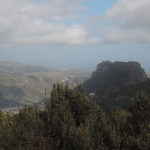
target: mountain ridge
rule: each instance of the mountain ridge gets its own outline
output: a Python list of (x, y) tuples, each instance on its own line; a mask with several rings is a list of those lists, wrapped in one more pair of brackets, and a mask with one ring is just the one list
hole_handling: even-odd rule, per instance
[(130, 85), (135, 85), (147, 80), (148, 80), (148, 78), (144, 70), (138, 62), (131, 62), (133, 61), (125, 62), (121, 62), (117, 61), (115, 62), (107, 61), (103, 61), (103, 62), (98, 64), (96, 70), (92, 75), (91, 78), (84, 82), (83, 85), (87, 94), (93, 92), (99, 95), (104, 94), (111, 93), (121, 89)]
[(60, 70), (58, 69), (52, 68), (44, 66), (37, 65), (33, 65), (22, 63), (16, 62), (4, 61), (0, 61), (0, 73), (12, 73), (16, 74), (19, 73), (17, 74), (29, 73), (44, 72), (57, 72)]

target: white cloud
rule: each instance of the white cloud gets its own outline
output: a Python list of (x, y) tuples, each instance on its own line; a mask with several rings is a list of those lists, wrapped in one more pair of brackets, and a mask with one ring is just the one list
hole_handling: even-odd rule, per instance
[(106, 13), (104, 17), (104, 20), (110, 22), (111, 26), (108, 31), (107, 29), (106, 31), (105, 39), (107, 42), (109, 41), (117, 43), (150, 43), (150, 18), (149, 13), (150, 15), (150, 1), (148, 0), (116, 0), (115, 5), (114, 3), (113, 7), (106, 11)]
[[(47, 35), (45, 32), (46, 31), (48, 31), (48, 29), (44, 31), (43, 30), (44, 34), (40, 34), (43, 32), (39, 32), (39, 34), (36, 34), (32, 36), (18, 36), (20, 35), (19, 33), (15, 41), (18, 43), (27, 44), (48, 44), (65, 45), (74, 45), (91, 44), (96, 44), (94, 43), (99, 42), (98, 39), (92, 38), (88, 38), (87, 34), (89, 33), (80, 25), (74, 25), (68, 28), (65, 28), (60, 26), (62, 25), (58, 26), (58, 28), (57, 32), (55, 29), (57, 28), (56, 26), (50, 27), (50, 31)], [(53, 29), (55, 30), (51, 31), (52, 27)], [(52, 34), (49, 34), (50, 33)]]
[(52, 1), (45, 0), (41, 0), (41, 3), (37, 0), (5, 0), (7, 1), (0, 0), (0, 23), (1, 21), (0, 28), (0, 47), (19, 45), (26, 44), (63, 44), (68, 45), (77, 44), (85, 44), (88, 42), (92, 43), (92, 40), (95, 44), (95, 39), (94, 41), (92, 36), (91, 39), (88, 35), (88, 31), (81, 25), (71, 23), (70, 25), (63, 23), (64, 20), (75, 20), (80, 18), (78, 12), (86, 9), (87, 8), (79, 3), (84, 0), (50, 0)]
[[(57, 23), (57, 26), (50, 24), (47, 28), (42, 31), (41, 27), (43, 26), (40, 26), (39, 29), (41, 29), (41, 31), (39, 31), (37, 30), (38, 33), (34, 35), (31, 36), (19, 37), (19, 34), (18, 35), (19, 38), (16, 41), (20, 42), (18, 43), (31, 44), (66, 44), (64, 45), (71, 44), (80, 44), (84, 43), (85, 37), (87, 33), (88, 32), (81, 27), (77, 25), (75, 27), (75, 25), (68, 28), (65, 28), (64, 25), (58, 25)], [(47, 32), (49, 33), (46, 33)], [(42, 33), (44, 34), (41, 34)]]
[[(71, 45), (94, 44), (124, 43), (150, 43), (150, 16), (149, 18), (150, 10), (149, 8), (150, 4), (150, 0), (116, 0), (114, 4), (106, 13), (103, 17), (99, 14), (85, 18), (79, 12), (88, 9), (79, 2), (86, 1), (87, 0), (20, 0), (0, 0), (0, 47), (8, 47), (17, 45), (38, 44), (52, 44)], [(89, 19), (86, 24), (80, 24), (75, 22), (83, 18)]]
[(103, 42), (106, 44), (113, 43), (117, 44), (120, 43), (124, 44), (122, 43), (150, 43), (150, 31), (142, 30), (138, 29), (134, 30), (123, 29), (118, 27), (119, 28), (115, 27), (111, 27), (110, 29), (110, 27), (105, 30), (104, 38)]
[(150, 18), (148, 14), (150, 14), (150, 1), (148, 0), (117, 0), (113, 7), (107, 11), (104, 17), (105, 20), (115, 19), (119, 19), (118, 18), (122, 21), (122, 23), (128, 26), (129, 27), (146, 27), (144, 26), (150, 27)]
[(69, 0), (50, 0), (52, 1), (47, 1), (45, 4), (41, 5), (34, 5), (36, 4), (28, 6), (23, 9), (24, 13), (30, 16), (31, 17), (35, 18), (35, 17), (39, 18), (43, 17), (42, 18), (58, 20), (68, 19), (69, 18), (74, 19), (74, 15), (76, 17), (80, 17), (75, 15), (77, 11), (85, 10), (87, 8), (83, 6), (78, 4), (78, 3), (73, 0), (67, 1)]

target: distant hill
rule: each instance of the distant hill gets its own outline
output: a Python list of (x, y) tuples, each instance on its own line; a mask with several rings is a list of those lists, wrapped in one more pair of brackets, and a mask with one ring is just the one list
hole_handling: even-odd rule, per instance
[(103, 61), (103, 62), (97, 65), (97, 69), (96, 70), (93, 74), (91, 78), (84, 82), (83, 85), (86, 91), (86, 93), (96, 93), (96, 95), (100, 95), (112, 93), (124, 88), (130, 85), (135, 85), (147, 80), (148, 80), (148, 78), (145, 72), (141, 67), (141, 65), (137, 62), (117, 62)]
[(113, 107), (118, 106), (123, 107), (121, 108), (127, 109), (130, 104), (130, 99), (135, 95), (137, 91), (148, 91), (148, 90), (150, 86), (150, 80), (147, 76), (145, 72), (141, 67), (141, 65), (137, 62), (115, 62), (105, 61), (97, 65), (97, 70), (93, 73), (91, 78), (84, 82), (83, 81), (83, 85), (87, 94), (91, 93), (95, 93), (96, 95), (94, 98), (99, 105), (101, 105), (102, 109), (106, 112), (110, 112)]
[(0, 73), (9, 73), (20, 74), (29, 73), (44, 72), (57, 72), (60, 70), (56, 69), (47, 67), (34, 65), (25, 64), (16, 62), (2, 61), (0, 61)]
[(0, 61), (0, 108), (14, 107), (26, 104), (32, 104), (35, 102), (44, 100), (46, 98), (50, 97), (51, 87), (52, 89), (52, 84), (57, 81), (63, 84), (69, 83), (70, 88), (74, 88), (78, 82), (83, 82), (91, 77), (93, 70), (91, 69), (55, 69), (47, 67), (37, 66), (19, 63), (13, 62), (4, 62)]

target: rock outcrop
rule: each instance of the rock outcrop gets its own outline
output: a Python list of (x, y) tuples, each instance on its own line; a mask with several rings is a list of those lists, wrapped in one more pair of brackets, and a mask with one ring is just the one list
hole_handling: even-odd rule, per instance
[(148, 78), (144, 70), (145, 69), (142, 69), (140, 64), (137, 62), (131, 62), (133, 61), (127, 62), (117, 62), (119, 61), (113, 62), (107, 61), (103, 61), (103, 62), (97, 65), (97, 69), (96, 70), (93, 74), (91, 78), (83, 83), (84, 88), (87, 93), (93, 92), (99, 95), (100, 94), (112, 93), (113, 92), (121, 89), (130, 85), (135, 85), (147, 80)]

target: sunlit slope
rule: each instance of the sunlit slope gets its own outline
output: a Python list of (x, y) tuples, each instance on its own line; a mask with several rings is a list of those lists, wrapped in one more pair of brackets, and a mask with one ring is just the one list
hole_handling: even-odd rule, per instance
[(70, 88), (74, 88), (78, 82), (83, 82), (91, 77), (92, 71), (94, 70), (90, 69), (69, 69), (71, 70), (63, 69), (53, 69), (46, 67), (47, 68), (47, 72), (42, 72), (45, 67), (22, 64), (18, 63), (4, 62), (5, 63), (1, 63), (0, 72), (0, 108), (16, 106), (23, 104), (31, 104), (36, 101), (41, 101), (47, 97), (50, 97), (51, 88), (53, 83), (58, 82), (64, 84), (68, 83), (70, 87)]

